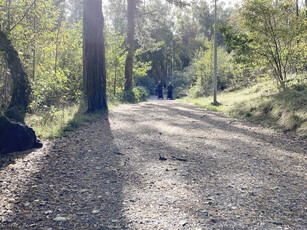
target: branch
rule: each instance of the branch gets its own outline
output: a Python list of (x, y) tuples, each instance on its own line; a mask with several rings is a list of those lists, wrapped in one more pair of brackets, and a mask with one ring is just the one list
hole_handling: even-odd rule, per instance
[(34, 0), (27, 10), (26, 11), (22, 18), (9, 30), (11, 31), (25, 18), (29, 11), (33, 6), (36, 2), (36, 0)]
[(172, 4), (181, 8), (183, 8), (187, 6), (190, 6), (190, 4), (182, 0), (165, 0), (169, 3)]
[(152, 14), (157, 12), (157, 10), (151, 10), (153, 11), (149, 11), (142, 13), (137, 14), (137, 16), (144, 17), (142, 16), (149, 15), (154, 15)]

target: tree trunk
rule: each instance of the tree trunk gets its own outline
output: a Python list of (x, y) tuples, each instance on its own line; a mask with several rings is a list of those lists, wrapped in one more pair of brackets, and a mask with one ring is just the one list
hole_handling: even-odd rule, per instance
[(34, 15), (33, 20), (34, 36), (33, 53), (32, 71), (32, 77), (34, 83), (35, 80), (35, 76), (36, 72), (35, 74), (36, 66), (36, 7), (37, 9), (36, 0), (34, 3)]
[(117, 77), (117, 63), (115, 66), (115, 74), (114, 79), (113, 92), (114, 97), (116, 95), (116, 91)]
[(104, 38), (103, 33), (104, 21), (102, 13), (102, 0), (84, 0), (83, 3), (84, 8), (83, 11), (83, 60), (84, 76), (85, 88), (88, 104), (88, 112), (92, 113), (98, 110), (107, 110), (106, 91), (106, 74), (105, 53)]
[(42, 143), (37, 139), (34, 130), (24, 124), (24, 120), (27, 107), (29, 103), (30, 87), (27, 74), (25, 71), (17, 52), (14, 48), (11, 42), (8, 38), (6, 34), (0, 29), (0, 51), (4, 52), (4, 55), (9, 67), (13, 81), (13, 90), (11, 100), (8, 108), (4, 116), (0, 116), (0, 154), (4, 154), (17, 151), (22, 151), (38, 147), (42, 147)]
[(0, 51), (5, 52), (5, 58), (8, 64), (11, 74), (13, 81), (13, 91), (11, 101), (7, 110), (5, 116), (15, 121), (24, 123), (24, 120), (27, 107), (29, 103), (30, 87), (27, 74), (25, 71), (17, 52), (14, 48), (11, 42), (8, 38), (6, 34), (0, 29)]
[(132, 83), (133, 67), (134, 49), (134, 45), (135, 25), (135, 18), (136, 4), (136, 0), (127, 0), (128, 2), (127, 10), (128, 28), (128, 33), (127, 37), (128, 45), (128, 53), (126, 58), (125, 69), (125, 91), (132, 91), (133, 86)]
[(8, 0), (7, 5), (7, 9), (8, 7), (7, 12), (7, 21), (8, 19), (7, 31), (10, 31), (11, 27), (11, 0)]
[(60, 18), (59, 19), (57, 27), (57, 34), (55, 44), (56, 44), (55, 57), (54, 70), (56, 76), (57, 73), (57, 67), (58, 59), (59, 51), (58, 53), (59, 45), (59, 38), (61, 30), (61, 28), (63, 20), (65, 8), (65, 2), (64, 2), (61, 8)]

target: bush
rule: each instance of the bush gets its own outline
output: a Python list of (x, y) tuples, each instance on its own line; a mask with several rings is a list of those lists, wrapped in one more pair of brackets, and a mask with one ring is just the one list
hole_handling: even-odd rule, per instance
[(137, 86), (137, 87), (133, 89), (133, 91), (136, 102), (145, 101), (146, 101), (149, 96), (149, 93), (146, 88), (145, 88), (141, 86)]
[(137, 85), (137, 88), (140, 86), (144, 87), (150, 94), (155, 94), (155, 81), (154, 79), (149, 77), (150, 76), (140, 76), (142, 77), (135, 76), (134, 81), (135, 85)]
[(134, 88), (133, 91), (122, 91), (117, 94), (117, 97), (120, 102), (129, 103), (136, 103), (141, 101), (145, 101), (149, 96), (149, 93), (146, 88), (145, 88), (141, 86), (138, 86)]
[(123, 91), (119, 93), (119, 100), (122, 102), (135, 103), (135, 96), (133, 91)]

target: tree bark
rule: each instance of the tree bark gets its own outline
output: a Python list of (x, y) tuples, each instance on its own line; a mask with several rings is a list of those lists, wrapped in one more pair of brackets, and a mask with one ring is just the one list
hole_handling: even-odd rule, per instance
[(84, 0), (83, 3), (84, 8), (83, 11), (83, 60), (84, 76), (85, 90), (87, 98), (88, 106), (88, 112), (90, 113), (94, 112), (98, 110), (107, 110), (106, 89), (106, 75), (105, 52), (104, 38), (103, 33), (104, 21), (102, 13), (102, 0)]
[(28, 76), (24, 68), (16, 50), (14, 48), (6, 33), (3, 32), (0, 27), (0, 51), (5, 52), (5, 58), (8, 64), (11, 74), (13, 81), (13, 89), (11, 101), (7, 110), (4, 115), (9, 118), (18, 122), (24, 123), (24, 119), (29, 102), (30, 89), (30, 85), (28, 80)]
[(35, 81), (35, 77), (36, 63), (36, 0), (34, 3), (34, 15), (33, 20), (34, 36), (33, 52), (33, 56), (32, 71), (32, 76), (33, 82)]
[(11, 100), (8, 108), (4, 116), (0, 116), (0, 154), (4, 154), (17, 151), (22, 151), (27, 150), (33, 148), (42, 147), (42, 143), (38, 140), (33, 129), (25, 125), (24, 124), (25, 113), (29, 103), (30, 87), (27, 74), (25, 71), (17, 52), (14, 48), (6, 33), (3, 32), (0, 27), (0, 51), (4, 52), (6, 61), (10, 70), (13, 81), (13, 90)]
[(7, 11), (7, 21), (8, 19), (7, 31), (10, 31), (11, 27), (11, 0), (8, 0), (7, 5), (8, 10)]
[(136, 0), (127, 0), (128, 2), (127, 10), (128, 28), (127, 42), (128, 44), (128, 53), (126, 58), (125, 69), (125, 91), (132, 91), (133, 85), (132, 81), (133, 71), (134, 48), (135, 25), (135, 20), (136, 4)]

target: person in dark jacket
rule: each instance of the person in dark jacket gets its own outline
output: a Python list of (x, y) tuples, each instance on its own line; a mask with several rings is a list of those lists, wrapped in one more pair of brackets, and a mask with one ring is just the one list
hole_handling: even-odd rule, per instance
[(173, 98), (172, 94), (173, 88), (172, 84), (171, 83), (170, 81), (169, 84), (167, 87), (168, 92), (167, 99), (168, 99), (172, 100)]
[(162, 81), (159, 81), (157, 87), (158, 97), (156, 98), (161, 99), (159, 98), (163, 99), (163, 86), (161, 82)]

